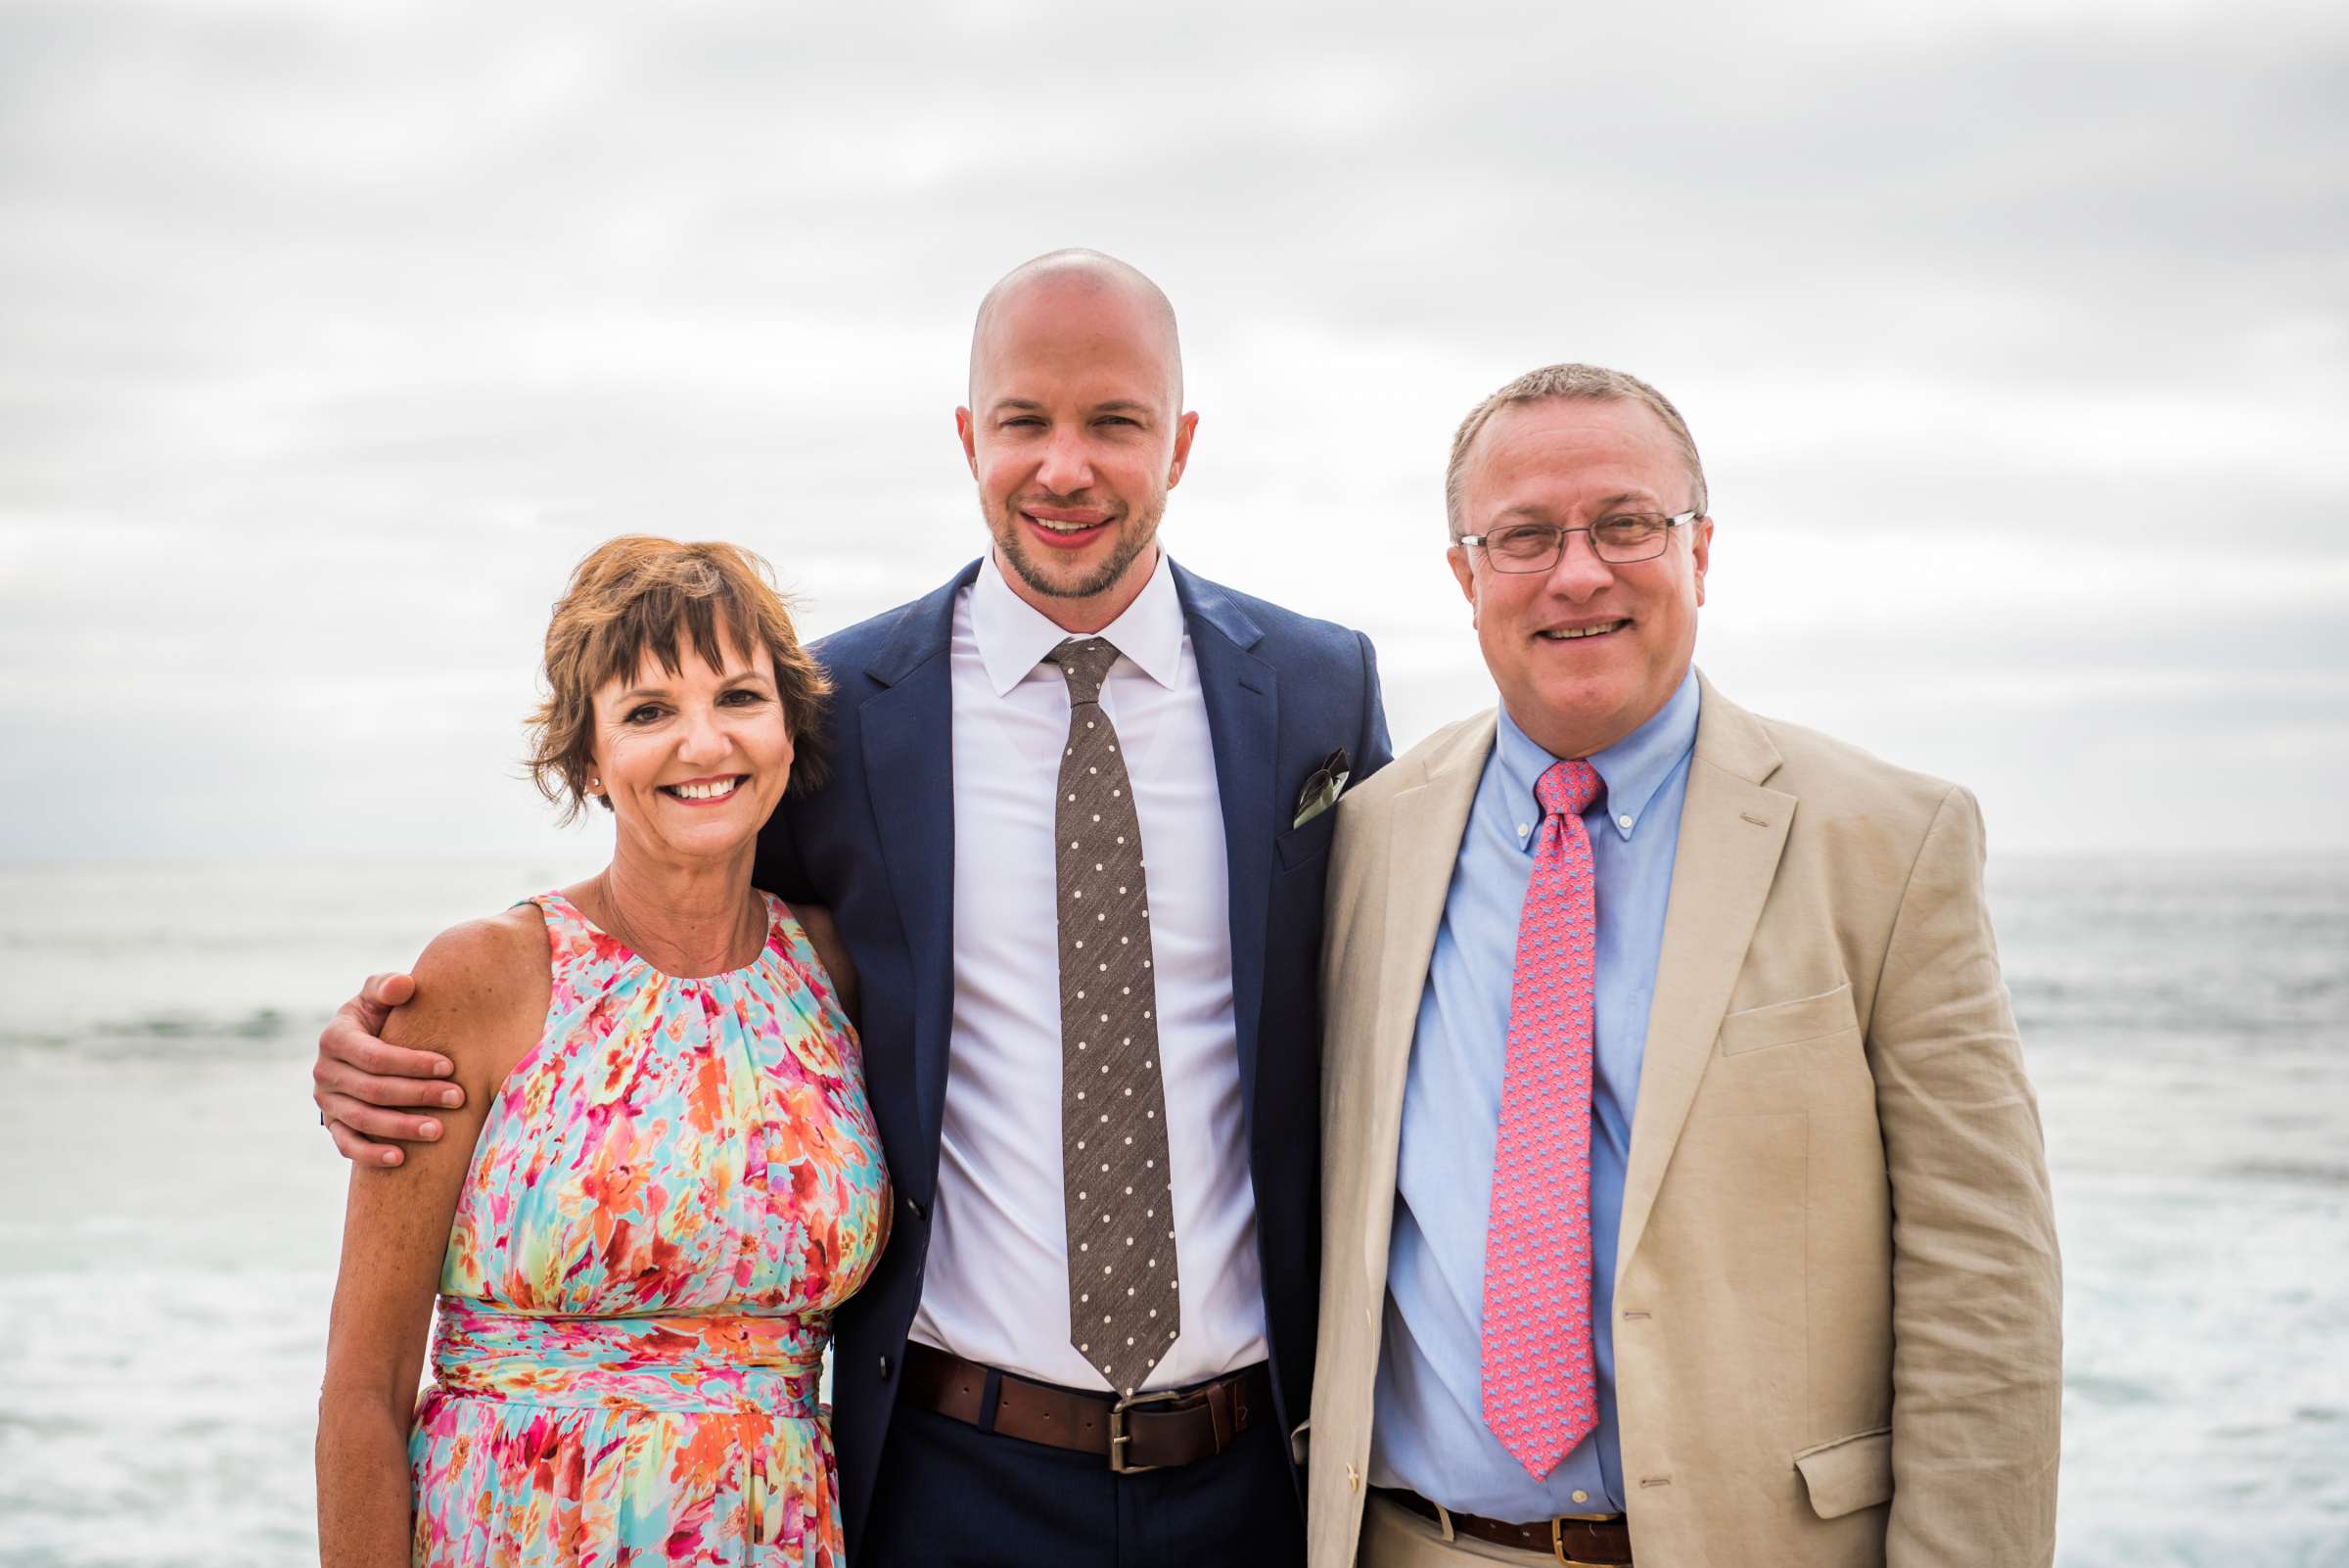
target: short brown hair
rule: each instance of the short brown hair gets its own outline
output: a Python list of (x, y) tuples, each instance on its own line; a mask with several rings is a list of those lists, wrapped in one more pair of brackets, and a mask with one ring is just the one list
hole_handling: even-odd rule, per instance
[(1478, 435), (1495, 414), (1507, 406), (1550, 400), (1628, 401), (1647, 407), (1660, 418), (1686, 460), (1693, 490), (1693, 508), (1701, 514), (1708, 509), (1708, 495), (1701, 461), (1688, 427), (1677, 408), (1656, 388), (1627, 373), (1586, 363), (1560, 363), (1530, 371), (1486, 397), (1463, 419), (1452, 439), (1446, 477), (1446, 504), (1449, 532), (1455, 540), (1462, 532), (1460, 515), (1467, 456)]
[(593, 694), (607, 683), (634, 675), (648, 652), (674, 675), (689, 645), (714, 669), (723, 668), (726, 640), (746, 655), (762, 645), (772, 660), (787, 729), (794, 744), (793, 788), (820, 784), (825, 772), (821, 712), (832, 681), (801, 642), (766, 561), (727, 542), (686, 542), (633, 533), (606, 541), (580, 561), (555, 610), (545, 637), (542, 676), (548, 693), (529, 719), (530, 777), (569, 822), (576, 818), (586, 801), (594, 739)]

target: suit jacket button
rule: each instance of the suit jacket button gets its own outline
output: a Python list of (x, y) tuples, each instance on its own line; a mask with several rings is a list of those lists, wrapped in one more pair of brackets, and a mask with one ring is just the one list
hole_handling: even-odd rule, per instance
[(1359, 1470), (1351, 1462), (1347, 1467), (1347, 1481), (1350, 1491), (1359, 1491), (1360, 1486), (1360, 1478)]
[(890, 1378), (892, 1369), (890, 1358), (886, 1355), (879, 1357), (879, 1376), (881, 1380), (886, 1381)]

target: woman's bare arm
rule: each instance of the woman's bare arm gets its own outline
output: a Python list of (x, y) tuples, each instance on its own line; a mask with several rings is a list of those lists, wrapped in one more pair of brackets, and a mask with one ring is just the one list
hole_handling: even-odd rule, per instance
[(417, 998), (392, 1015), (384, 1038), (392, 1045), (438, 1052), (451, 1061), (468, 1094), (464, 1106), (444, 1113), (444, 1135), (415, 1148), (399, 1168), (353, 1163), (320, 1407), (316, 1455), (321, 1561), (325, 1568), (404, 1568), (410, 1559), (411, 1502), (406, 1441), (437, 1291), (457, 1201), (486, 1109), (510, 1066), (536, 1041), (550, 988), (545, 929), (535, 908), (519, 908), (454, 929), (436, 939), (417, 962)]

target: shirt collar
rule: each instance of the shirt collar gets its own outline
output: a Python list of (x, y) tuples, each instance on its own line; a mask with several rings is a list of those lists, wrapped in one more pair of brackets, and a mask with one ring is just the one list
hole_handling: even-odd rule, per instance
[[(1700, 697), (1693, 668), (1664, 706), (1632, 734), (1587, 759), (1607, 787), (1604, 802), (1606, 819), (1623, 841), (1632, 840), (1657, 792), (1691, 751), (1696, 735)], [(1513, 806), (1531, 812), (1536, 783), (1557, 760), (1524, 733), (1502, 705), (1498, 719), (1497, 751)], [(1521, 834), (1521, 845), (1530, 853), (1536, 834)]]
[[(1073, 636), (1017, 595), (1005, 580), (990, 549), (983, 559), (971, 591), (972, 629), (982, 664), (997, 696), (1009, 694), (1057, 645)], [(1171, 690), (1177, 686), (1185, 629), (1181, 603), (1172, 576), (1171, 559), (1162, 547), (1153, 574), (1133, 602), (1099, 634), (1158, 684)]]

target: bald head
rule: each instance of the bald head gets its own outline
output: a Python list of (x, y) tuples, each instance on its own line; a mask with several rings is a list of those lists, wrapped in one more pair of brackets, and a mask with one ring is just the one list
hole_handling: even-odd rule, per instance
[(1000, 356), (1004, 339), (1024, 318), (1029, 324), (1058, 314), (1061, 306), (1080, 303), (1087, 307), (1083, 313), (1099, 319), (1104, 305), (1126, 307), (1114, 311), (1128, 332), (1148, 339), (1148, 349), (1161, 357), (1171, 378), (1170, 409), (1179, 410), (1182, 403), (1182, 374), (1176, 319), (1171, 301), (1152, 280), (1132, 265), (1093, 250), (1066, 249), (1042, 254), (1019, 265), (995, 284), (981, 302), (975, 322), (971, 352), (969, 396), (973, 407), (982, 406), (982, 384)]

